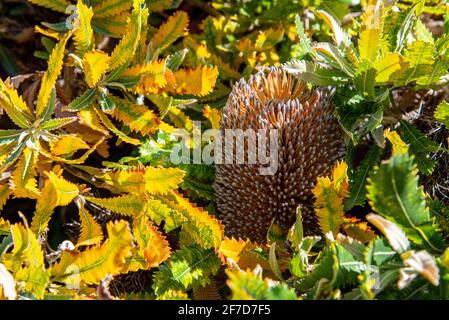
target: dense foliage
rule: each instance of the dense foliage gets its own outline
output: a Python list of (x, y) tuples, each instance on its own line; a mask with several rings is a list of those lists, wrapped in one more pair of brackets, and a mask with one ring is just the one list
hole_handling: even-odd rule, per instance
[[(215, 0), (210, 2), (194, 0), (31, 0), (13, 1), (0, 12), (11, 19), (28, 9), (41, 10), (52, 18), (33, 27), (38, 43), (28, 55), (48, 65), (47, 69), (21, 73), (10, 50), (1, 41), (19, 41), (0, 32), (0, 52), (3, 79), (0, 84), (0, 299), (431, 299), (449, 299), (449, 203), (439, 187), (447, 178), (446, 164), (449, 117), (449, 104), (440, 98), (426, 103), (426, 117), (444, 137), (437, 139), (409, 115), (411, 111), (420, 113), (424, 102), (411, 99), (399, 104), (398, 94), (443, 92), (449, 80), (449, 6), (442, 0), (353, 1), (299, 0)], [(196, 130), (219, 127), (222, 109), (235, 81), (274, 64), (315, 86), (334, 86), (335, 114), (346, 135), (346, 157), (333, 168), (330, 176), (319, 177), (313, 190), (315, 211), (321, 232), (305, 236), (300, 206), (291, 230), (283, 230), (273, 222), (263, 244), (227, 237), (225, 228), (215, 214), (212, 164), (172, 164), (169, 153), (176, 142), (176, 129)], [(431, 28), (437, 21), (441, 31)], [(201, 129), (193, 124), (200, 120)]]

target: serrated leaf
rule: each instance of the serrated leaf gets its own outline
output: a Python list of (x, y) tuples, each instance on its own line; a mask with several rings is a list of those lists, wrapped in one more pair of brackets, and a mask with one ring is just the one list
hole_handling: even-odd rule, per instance
[(142, 0), (133, 0), (133, 10), (131, 15), (128, 19), (127, 24), (126, 31), (124, 36), (116, 46), (111, 54), (111, 62), (108, 70), (114, 70), (121, 66), (128, 64), (133, 58), (135, 52), (139, 43), (143, 21), (148, 18), (148, 10), (142, 8), (144, 1)]
[(29, 128), (33, 122), (34, 118), (25, 102), (23, 100), (18, 94), (11, 84), (7, 82), (5, 83), (0, 78), (0, 107), (4, 109), (12, 121), (18, 126), (23, 129)]
[(132, 5), (132, 1), (128, 0), (106, 0), (96, 5), (93, 9), (96, 18), (104, 18), (118, 15), (130, 9)]
[(15, 273), (23, 266), (32, 267), (43, 267), (44, 263), (44, 256), (42, 250), (34, 233), (29, 229), (23, 225), (18, 223), (11, 226), (11, 233), (13, 241), (13, 248), (11, 252), (4, 255), (4, 262), (8, 269)]
[(164, 222), (164, 229), (167, 233), (181, 226), (181, 225), (188, 220), (179, 212), (162, 203), (162, 202), (158, 200), (152, 199), (147, 202), (146, 207), (146, 213), (152, 221), (153, 220), (156, 224), (160, 225), (163, 220)]
[(159, 92), (159, 89), (165, 87), (167, 83), (166, 76), (166, 60), (164, 59), (149, 62), (142, 65), (138, 65), (128, 69), (123, 72), (122, 77), (139, 77), (138, 85), (133, 89), (136, 93), (143, 94), (143, 93), (148, 94), (155, 93)]
[(140, 145), (140, 140), (135, 139), (128, 136), (117, 128), (107, 116), (102, 111), (95, 107), (96, 108), (94, 108), (98, 116), (102, 122), (102, 124), (115, 134), (122, 140), (125, 142), (135, 145)]
[(86, 90), (83, 94), (74, 99), (69, 105), (67, 105), (66, 109), (70, 111), (76, 111), (84, 109), (90, 106), (95, 101), (97, 94), (97, 88), (91, 88)]
[(189, 94), (197, 96), (204, 96), (210, 93), (213, 89), (215, 85), (218, 75), (218, 68), (216, 67), (199, 66), (194, 69), (181, 69), (175, 72), (174, 77), (176, 82), (176, 86), (172, 90), (178, 94)]
[(64, 118), (59, 118), (51, 119), (45, 122), (41, 125), (41, 129), (50, 131), (58, 129), (63, 127), (75, 121), (76, 119), (76, 117), (68, 117)]
[(204, 248), (212, 248), (216, 249), (220, 246), (224, 232), (224, 228), (221, 222), (213, 216), (208, 214), (207, 212), (193, 204), (174, 191), (170, 195), (165, 197), (170, 201), (165, 202), (166, 205), (179, 212), (186, 218), (186, 222), (182, 226), (182, 236)]
[(440, 147), (433, 141), (429, 139), (426, 135), (421, 132), (415, 127), (407, 122), (401, 119), (400, 124), (401, 124), (400, 129), (401, 135), (403, 139), (409, 146), (410, 153), (415, 156), (415, 160), (419, 170), (422, 174), (427, 175), (432, 173), (437, 161), (430, 158), (430, 153), (440, 151)]
[(155, 113), (144, 105), (140, 105), (124, 99), (114, 98), (115, 107), (113, 111), (112, 116), (117, 120), (119, 120), (129, 127), (132, 131), (141, 133), (143, 135), (149, 135), (155, 133), (157, 129), (160, 120)]
[(154, 167), (149, 166), (145, 170), (144, 178), (146, 191), (151, 194), (166, 194), (172, 190), (177, 188), (178, 186), (183, 180), (185, 173), (181, 170), (177, 168), (172, 168)]
[(90, 88), (94, 87), (105, 73), (109, 67), (110, 62), (110, 58), (107, 53), (98, 50), (94, 50), (86, 53), (82, 62), (87, 84), (88, 84)]
[(365, 156), (360, 165), (349, 174), (349, 182), (350, 180), (349, 189), (350, 193), (348, 197), (345, 202), (345, 209), (348, 210), (356, 206), (363, 206), (365, 202), (366, 198), (366, 190), (365, 188), (367, 179), (369, 175), (373, 170), (374, 166), (379, 162), (381, 153), (381, 149), (377, 145), (373, 145)]
[(404, 142), (396, 131), (390, 131), (389, 129), (385, 129), (384, 131), (385, 137), (389, 140), (392, 145), (392, 152), (393, 154), (402, 153), (407, 153), (408, 151), (408, 145)]
[(36, 174), (37, 176), (36, 167), (37, 154), (33, 149), (25, 148), (21, 157), (19, 160), (10, 180), (10, 187), (11, 187), (13, 196), (17, 198), (27, 198), (36, 199), (40, 194), (39, 190), (37, 189), (37, 185)]
[(80, 0), (78, 0), (77, 7), (77, 17), (78, 27), (74, 31), (74, 39), (76, 48), (76, 52), (79, 57), (82, 58), (86, 52), (90, 50), (93, 45), (93, 31), (91, 26), (91, 22), (93, 15), (93, 11)]
[(91, 215), (82, 205), (79, 209), (79, 213), (81, 225), (80, 228), (80, 233), (76, 247), (93, 245), (99, 243), (103, 240), (103, 233), (101, 227), (94, 219)]
[(210, 122), (212, 127), (212, 129), (219, 129), (220, 127), (221, 114), (220, 110), (216, 109), (217, 108), (212, 108), (208, 105), (207, 104), (204, 108), (203, 112), (203, 116), (207, 118)]
[(418, 187), (418, 180), (417, 171), (412, 159), (406, 154), (396, 154), (380, 166), (378, 170), (369, 178), (367, 188), (368, 192), (367, 196), (374, 211), (390, 220), (400, 226), (407, 235), (409, 239), (418, 245), (421, 245), (433, 251), (437, 251), (441, 250), (442, 244), (442, 240), (434, 225), (430, 217), (429, 210), (426, 205), (424, 193), (422, 187)]
[(449, 103), (445, 101), (442, 101), (437, 107), (434, 113), (434, 118), (444, 124), (448, 129), (449, 127)]
[(397, 53), (387, 53), (374, 62), (374, 67), (376, 71), (376, 83), (383, 83), (393, 81), (398, 77), (398, 72), (402, 72), (406, 64), (403, 60), (402, 56)]
[[(59, 176), (52, 171), (46, 173), (49, 180), (52, 184), (54, 188), (55, 192), (57, 206), (65, 206), (72, 202), (73, 199), (79, 195), (79, 189), (77, 185), (70, 182)], [(44, 195), (47, 196), (49, 195)]]
[[(0, 211), (1, 211), (9, 198), (11, 194), (11, 193), (8, 183), (7, 185), (6, 183), (1, 186), (0, 187)], [(0, 219), (1, 221), (1, 217)]]
[(113, 276), (125, 272), (127, 265), (127, 260), (132, 254), (134, 246), (132, 236), (128, 222), (121, 220), (114, 222), (108, 222), (107, 227), (108, 238), (101, 245), (93, 247), (81, 252), (64, 250), (60, 262), (54, 265), (52, 269), (53, 276), (60, 281), (63, 280), (66, 284), (77, 285), (81, 283), (92, 284), (98, 284), (105, 276), (109, 275)]
[(246, 270), (247, 268), (254, 269), (258, 264), (265, 270), (269, 270), (270, 266), (267, 259), (260, 254), (255, 252), (256, 249), (261, 246), (256, 243), (252, 243), (248, 238), (247, 240), (225, 237), (221, 243), (218, 250), (218, 254), (220, 258), (224, 263), (228, 262), (228, 265), (232, 267), (232, 263), (236, 263), (241, 269)]
[(63, 63), (64, 53), (67, 42), (71, 35), (70, 31), (56, 44), (50, 56), (48, 64), (48, 69), (44, 74), (42, 78), (41, 85), (38, 95), (36, 107), (36, 116), (40, 117), (41, 115), (46, 113), (45, 110), (48, 104), (53, 89), (56, 83), (56, 81), (62, 69)]
[(162, 51), (175, 41), (186, 32), (189, 22), (189, 18), (187, 14), (183, 11), (178, 11), (172, 16), (163, 24), (159, 28), (152, 38), (152, 42), (155, 49), (159, 49)]
[(52, 153), (58, 156), (65, 155), (70, 156), (74, 153), (79, 150), (86, 149), (90, 148), (88, 144), (84, 142), (84, 140), (75, 135), (61, 135), (58, 139), (50, 144)]
[(270, 300), (296, 300), (297, 298), (296, 294), (293, 288), (289, 288), (286, 283), (280, 283), (267, 278), (262, 278), (262, 273), (260, 268), (255, 268), (254, 270), (248, 269), (244, 270), (234, 269), (228, 269), (226, 272), (228, 279), (226, 283), (230, 289), (232, 295), (231, 300), (261, 300), (265, 299)]
[(169, 290), (181, 290), (185, 291), (191, 288), (195, 288), (202, 287), (210, 283), (210, 275), (217, 273), (220, 267), (220, 261), (212, 249), (204, 249), (194, 245), (189, 246), (185, 246), (174, 252), (169, 260), (162, 265), (154, 275), (153, 280), (153, 289), (158, 296)]
[(329, 177), (318, 177), (316, 185), (312, 191), (315, 197), (314, 205), (321, 231), (325, 234), (331, 232), (335, 238), (343, 222), (344, 215), (342, 199), (347, 195), (347, 177), (346, 172), (347, 168), (346, 163), (342, 162), (334, 167), (334, 173), (332, 181)]
[(71, 3), (67, 0), (29, 0), (29, 2), (30, 2), (37, 5), (43, 6), (62, 13), (66, 13), (67, 7), (71, 5)]
[(103, 198), (85, 197), (86, 200), (97, 205), (106, 209), (110, 210), (115, 213), (127, 216), (137, 216), (145, 210), (145, 202), (142, 196), (129, 194), (110, 198)]
[(34, 213), (31, 224), (31, 230), (38, 235), (42, 234), (46, 230), (54, 210), (57, 204), (56, 190), (54, 188), (54, 186), (48, 178), (44, 184), (44, 186), (41, 191), (41, 196), (37, 200), (35, 213)]
[(171, 251), (168, 241), (166, 239), (146, 216), (142, 215), (140, 219), (135, 219), (133, 225), (133, 234), (138, 245), (136, 252), (132, 258), (133, 261), (130, 268), (147, 270), (156, 267), (169, 258)]

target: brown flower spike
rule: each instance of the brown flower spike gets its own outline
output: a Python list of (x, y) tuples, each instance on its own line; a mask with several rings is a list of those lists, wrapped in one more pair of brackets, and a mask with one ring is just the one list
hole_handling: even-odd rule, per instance
[(265, 243), (268, 229), (273, 219), (286, 231), (295, 221), (297, 205), (301, 205), (305, 233), (311, 233), (316, 226), (313, 210), (313, 196), (311, 191), (315, 185), (317, 177), (330, 173), (333, 165), (344, 154), (344, 146), (341, 129), (333, 114), (330, 92), (324, 89), (308, 89), (306, 83), (279, 68), (273, 67), (264, 70), (250, 77), (248, 81), (240, 80), (234, 87), (224, 108), (221, 123), (221, 129), (278, 129), (278, 169), (274, 175), (259, 175), (259, 164), (218, 164), (216, 170), (216, 178), (214, 186), (218, 211), (228, 234)]

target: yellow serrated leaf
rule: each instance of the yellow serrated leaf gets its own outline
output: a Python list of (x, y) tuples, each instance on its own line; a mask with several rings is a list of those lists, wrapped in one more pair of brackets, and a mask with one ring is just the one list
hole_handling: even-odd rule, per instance
[(377, 60), (377, 56), (379, 52), (380, 43), (381, 39), (381, 29), (366, 29), (361, 32), (358, 44), (359, 53), (361, 59), (366, 60), (371, 62), (375, 62)]
[(132, 1), (128, 0), (107, 0), (103, 1), (92, 9), (95, 13), (95, 17), (102, 18), (118, 15), (130, 9), (132, 5)]
[(218, 129), (220, 128), (221, 112), (221, 111), (215, 108), (212, 108), (208, 105), (206, 105), (203, 111), (203, 116), (207, 118), (210, 122), (211, 124), (213, 129)]
[(128, 170), (116, 170), (109, 172), (105, 173), (102, 178), (106, 183), (118, 189), (119, 192), (133, 193), (138, 194), (143, 194), (146, 192), (145, 189), (144, 174), (145, 170), (142, 168), (135, 168)]
[(36, 199), (41, 194), (37, 188), (36, 173), (36, 164), (37, 154), (33, 149), (25, 148), (22, 155), (19, 160), (10, 180), (10, 185), (12, 192), (13, 196), (17, 198), (27, 198)]
[(75, 45), (77, 50), (77, 54), (81, 57), (88, 51), (89, 51), (93, 44), (93, 31), (91, 26), (91, 22), (93, 15), (92, 10), (88, 7), (80, 0), (78, 0), (77, 7), (77, 27), (74, 31), (74, 37)]
[(6, 183), (0, 186), (0, 211), (1, 211), (9, 198), (11, 193), (9, 185)]
[(135, 219), (133, 225), (133, 234), (138, 245), (136, 252), (133, 257), (134, 266), (130, 266), (131, 269), (140, 269), (147, 270), (156, 267), (169, 258), (171, 251), (169, 244), (165, 237), (162, 234), (145, 215), (142, 215), (140, 219)]
[(31, 224), (31, 229), (35, 234), (39, 235), (46, 230), (52, 214), (57, 205), (58, 200), (56, 195), (56, 191), (53, 185), (49, 179), (47, 179), (44, 184), (44, 186), (41, 191), (41, 196), (37, 200), (35, 213), (34, 213)]
[(13, 86), (9, 81), (3, 82), (0, 78), (0, 107), (4, 109), (12, 121), (17, 125), (22, 128), (29, 128), (34, 120), (34, 116), (32, 115), (30, 110)]
[(109, 275), (113, 276), (127, 271), (128, 265), (127, 259), (131, 257), (134, 247), (132, 235), (127, 221), (121, 220), (114, 222), (108, 222), (107, 229), (108, 236), (105, 242), (98, 246), (93, 247), (81, 252), (64, 250), (59, 262), (52, 267), (52, 275), (59, 281), (63, 281), (67, 284), (74, 285), (79, 285), (80, 283), (93, 284), (98, 284), (105, 276)]
[(41, 85), (37, 99), (36, 112), (37, 117), (44, 113), (50, 98), (51, 93), (58, 77), (61, 71), (63, 64), (64, 53), (67, 42), (71, 35), (71, 33), (69, 32), (56, 44), (52, 52), (48, 61), (48, 69), (44, 74), (42, 78)]
[(406, 153), (408, 152), (408, 145), (404, 142), (396, 131), (390, 131), (389, 129), (385, 129), (384, 131), (385, 137), (389, 140), (392, 145), (392, 150), (393, 154)]
[(376, 80), (377, 83), (382, 83), (392, 81), (391, 77), (397, 72), (403, 69), (407, 64), (399, 53), (387, 53), (374, 63), (374, 67), (377, 71)]
[(111, 55), (111, 62), (108, 70), (113, 70), (127, 63), (132, 60), (139, 42), (141, 35), (143, 21), (148, 18), (148, 9), (142, 9), (143, 0), (134, 0), (133, 7), (134, 7), (131, 16), (128, 18), (127, 23), (126, 31), (124, 36), (117, 45), (114, 49)]
[(131, 129), (132, 131), (141, 133), (142, 135), (146, 135), (154, 133), (157, 129), (160, 120), (153, 111), (142, 105), (137, 104), (123, 99), (114, 99), (116, 106), (114, 109), (112, 116), (116, 119), (121, 121)]
[(108, 130), (102, 125), (100, 120), (95, 112), (95, 111), (90, 108), (85, 108), (87, 109), (80, 110), (78, 113), (78, 118), (80, 123), (88, 127), (105, 135), (108, 135)]
[(167, 82), (165, 74), (166, 70), (166, 59), (161, 59), (144, 64), (133, 67), (127, 70), (123, 74), (123, 76), (141, 76), (140, 82), (134, 89), (135, 92), (139, 94), (148, 94), (155, 93), (159, 92), (159, 89), (166, 86)]
[(109, 67), (110, 61), (111, 60), (107, 53), (97, 50), (87, 52), (84, 56), (83, 63), (82, 61), (85, 76), (89, 87), (93, 88), (97, 84), (100, 79), (105, 73)]
[(218, 68), (216, 67), (199, 66), (194, 69), (181, 69), (175, 72), (174, 76), (176, 83), (174, 90), (176, 94), (189, 94), (199, 96), (204, 96), (210, 93), (213, 89), (215, 85), (216, 80), (218, 76)]
[(11, 233), (14, 245), (11, 253), (5, 254), (3, 263), (4, 262), (8, 269), (15, 273), (24, 265), (30, 267), (40, 267), (44, 265), (44, 256), (42, 250), (34, 233), (22, 224), (16, 223), (18, 224), (11, 225)]
[(177, 128), (183, 128), (190, 132), (193, 130), (193, 123), (191, 119), (181, 110), (178, 108), (174, 107), (170, 107), (167, 113), (168, 118), (174, 123)]
[[(73, 199), (79, 195), (79, 189), (77, 185), (70, 182), (57, 175), (52, 171), (50, 172), (45, 172), (48, 178), (52, 184), (56, 194), (50, 196), (56, 196), (56, 202), (57, 206), (65, 206), (72, 202)], [(49, 195), (44, 195), (47, 196)]]
[(144, 178), (146, 187), (146, 191), (151, 194), (166, 194), (170, 191), (177, 188), (178, 186), (183, 180), (185, 172), (180, 169), (176, 168), (151, 167), (147, 167), (145, 171)]
[(155, 49), (160, 49), (161, 51), (167, 48), (171, 44), (175, 41), (186, 32), (189, 23), (189, 19), (188, 14), (182, 11), (178, 11), (172, 16), (168, 19), (166, 23), (162, 24), (152, 38), (152, 42)]
[(37, 5), (43, 6), (62, 13), (66, 13), (67, 7), (71, 5), (70, 1), (66, 0), (29, 0), (29, 2), (30, 2)]
[(60, 39), (60, 34), (57, 32), (50, 29), (46, 29), (42, 28), (38, 25), (35, 25), (35, 33), (39, 33), (43, 35), (54, 39), (59, 41)]
[(232, 260), (232, 262), (237, 263), (240, 268), (245, 269), (249, 268), (254, 269), (258, 264), (264, 269), (269, 270), (270, 266), (268, 260), (263, 258), (260, 254), (258, 254), (253, 250), (262, 246), (251, 242), (248, 238), (245, 242), (245, 240), (225, 237), (221, 243), (218, 250), (218, 254), (223, 263), (231, 263), (228, 259)]
[(348, 194), (347, 187), (348, 189), (347, 166), (345, 162), (340, 162), (333, 168), (332, 180), (328, 177), (318, 177), (316, 185), (312, 191), (315, 198), (314, 206), (320, 228), (325, 235), (332, 233), (333, 237), (336, 237), (344, 220), (343, 200)]
[(64, 135), (59, 137), (56, 141), (50, 143), (52, 153), (58, 156), (65, 155), (71, 155), (75, 152), (82, 149), (90, 149), (89, 145), (87, 144), (80, 138), (75, 135)]
[(79, 213), (81, 225), (81, 230), (76, 247), (84, 246), (88, 246), (99, 243), (103, 240), (103, 235), (101, 227), (94, 219), (88, 211), (83, 207), (79, 207)]
[(217, 250), (221, 243), (224, 232), (224, 228), (221, 222), (214, 217), (202, 209), (191, 203), (180, 194), (175, 191), (172, 191), (169, 197), (167, 197), (165, 204), (181, 213), (186, 218), (186, 222), (182, 226), (182, 231), (190, 240), (195, 242), (203, 248), (213, 248)]
[(127, 216), (137, 216), (141, 213), (145, 211), (145, 201), (143, 197), (139, 195), (129, 194), (110, 198), (103, 198), (85, 197), (86, 200), (104, 208), (110, 210), (115, 213)]

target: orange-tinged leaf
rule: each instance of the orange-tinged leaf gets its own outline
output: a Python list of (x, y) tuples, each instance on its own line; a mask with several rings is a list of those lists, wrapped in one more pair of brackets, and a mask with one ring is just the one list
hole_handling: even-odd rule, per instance
[(215, 108), (212, 108), (208, 105), (206, 105), (203, 111), (203, 116), (207, 118), (210, 122), (211, 124), (213, 129), (218, 129), (220, 128), (221, 112), (221, 111)]
[(135, 265), (130, 268), (135, 270), (140, 269), (147, 270), (156, 267), (170, 257), (171, 251), (168, 241), (166, 239), (146, 216), (142, 215), (139, 219), (135, 219), (133, 225), (133, 234), (138, 245), (135, 253), (132, 259)]
[(135, 93), (141, 94), (146, 93), (144, 94), (158, 93), (160, 88), (164, 88), (167, 83), (166, 76), (166, 59), (162, 60), (157, 60), (153, 61), (140, 65), (130, 68), (122, 74), (124, 77), (131, 76), (141, 76), (141, 79), (139, 83), (134, 89)]
[(263, 258), (262, 256), (254, 251), (256, 248), (260, 247), (260, 245), (252, 243), (249, 239), (245, 240), (225, 237), (220, 245), (218, 250), (218, 254), (221, 259), (223, 263), (227, 263), (228, 259), (232, 259), (233, 262), (238, 264), (239, 268), (245, 269), (249, 268), (254, 269), (258, 264), (264, 269), (270, 269), (270, 266), (268, 260)]
[(81, 283), (92, 284), (98, 284), (105, 276), (109, 275), (113, 276), (125, 272), (127, 268), (127, 260), (132, 254), (134, 246), (131, 232), (127, 221), (122, 220), (114, 222), (109, 222), (107, 225), (108, 238), (100, 245), (92, 247), (81, 252), (76, 251), (64, 251), (59, 263), (55, 264), (52, 270), (52, 274), (60, 281), (64, 281), (67, 284), (76, 285)]
[(53, 155), (54, 154), (57, 156), (67, 155), (71, 155), (75, 152), (82, 149), (90, 149), (89, 145), (85, 143), (82, 139), (75, 135), (62, 135), (64, 136), (59, 136), (58, 140), (50, 144)]
[(328, 177), (318, 177), (316, 185), (312, 191), (315, 198), (315, 204), (314, 202), (315, 211), (321, 231), (326, 235), (331, 232), (335, 239), (343, 222), (344, 217), (343, 200), (348, 194), (347, 165), (343, 161), (334, 167), (332, 176), (332, 180)]
[(176, 85), (174, 91), (179, 94), (189, 94), (199, 96), (204, 96), (210, 93), (213, 89), (215, 85), (216, 80), (218, 76), (218, 68), (216, 67), (200, 66), (194, 69), (180, 69), (174, 73), (174, 77), (176, 81)]
[(76, 247), (84, 246), (88, 246), (99, 243), (103, 240), (103, 233), (101, 227), (94, 219), (88, 211), (82, 206), (79, 209), (80, 220), (81, 224), (81, 231), (78, 240)]
[(186, 32), (189, 23), (189, 19), (188, 14), (182, 11), (178, 11), (172, 16), (168, 19), (166, 23), (162, 24), (158, 30), (154, 35), (152, 39), (153, 45), (155, 49), (164, 50)]
[(352, 217), (348, 217), (344, 219), (344, 224), (342, 225), (342, 229), (346, 235), (363, 243), (367, 243), (373, 240), (377, 237), (374, 231), (370, 227), (366, 221), (362, 221), (356, 218)]
[(82, 62), (87, 84), (92, 88), (97, 84), (100, 79), (105, 73), (109, 67), (110, 61), (111, 60), (107, 53), (97, 50), (87, 52), (84, 56), (83, 62)]
[(38, 96), (37, 100), (36, 111), (36, 116), (40, 117), (39, 116), (43, 114), (45, 110), (50, 99), (50, 96), (55, 84), (58, 77), (61, 71), (63, 64), (64, 53), (67, 42), (71, 35), (69, 31), (55, 46), (52, 52), (48, 61), (48, 69), (44, 74), (42, 78), (41, 85)]

